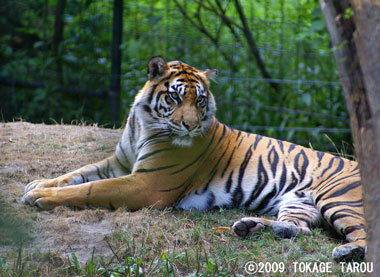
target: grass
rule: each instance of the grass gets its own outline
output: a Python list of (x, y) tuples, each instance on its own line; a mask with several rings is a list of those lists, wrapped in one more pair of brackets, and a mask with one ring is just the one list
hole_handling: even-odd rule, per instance
[[(243, 276), (247, 275), (244, 269), (245, 264), (249, 261), (284, 265), (285, 272), (281, 273), (277, 272), (278, 276), (286, 275), (301, 276), (305, 274), (294, 272), (294, 262), (332, 263), (332, 273), (327, 274), (315, 274), (315, 276), (341, 275), (340, 265), (332, 261), (330, 256), (333, 247), (343, 242), (334, 238), (321, 229), (315, 229), (310, 237), (301, 236), (291, 239), (281, 239), (274, 237), (271, 232), (261, 231), (248, 238), (242, 239), (236, 237), (231, 231), (216, 232), (212, 228), (218, 226), (228, 226), (246, 212), (242, 210), (233, 210), (217, 209), (210, 211), (178, 211), (171, 209), (161, 211), (150, 209), (143, 209), (137, 217), (128, 217), (127, 211), (125, 221), (119, 224), (111, 235), (104, 237), (113, 254), (108, 257), (94, 255), (95, 248), (89, 261), (81, 265), (74, 251), (65, 261), (58, 257), (56, 253), (49, 252), (42, 254), (23, 254), (21, 247), (17, 252), (17, 257), (13, 257), (13, 264), (9, 264), (5, 258), (0, 258), (0, 272), (2, 276), (47, 276), (195, 276)], [(276, 273), (266, 273), (268, 277)]]
[[(332, 263), (331, 273), (307, 274), (309, 276), (342, 276), (341, 267), (331, 259), (332, 248), (344, 242), (327, 231), (316, 228), (309, 237), (299, 236), (292, 239), (281, 239), (274, 237), (271, 232), (260, 231), (245, 239), (238, 238), (232, 231), (214, 232), (213, 227), (228, 226), (241, 217), (254, 214), (242, 209), (216, 209), (209, 211), (179, 211), (172, 209), (160, 211), (147, 208), (132, 213), (122, 209), (113, 212), (99, 209), (73, 210), (62, 206), (46, 213), (20, 203), (25, 184), (35, 179), (53, 177), (111, 155), (120, 137), (120, 131), (81, 126), (54, 125), (50, 126), (25, 123), (5, 124), (3, 129), (5, 141), (1, 146), (2, 156), (0, 160), (1, 185), (0, 204), (0, 276), (247, 276), (244, 267), (248, 261), (265, 264), (283, 264), (285, 272), (265, 272), (263, 276), (302, 276), (306, 274), (294, 271), (294, 262)], [(88, 245), (97, 239), (94, 247)]]

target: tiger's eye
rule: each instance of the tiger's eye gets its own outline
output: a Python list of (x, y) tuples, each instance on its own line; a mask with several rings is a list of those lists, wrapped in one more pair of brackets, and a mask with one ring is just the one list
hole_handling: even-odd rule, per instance
[(180, 97), (178, 93), (174, 92), (170, 93), (169, 95), (172, 100), (173, 101), (177, 103), (181, 102), (180, 101)]

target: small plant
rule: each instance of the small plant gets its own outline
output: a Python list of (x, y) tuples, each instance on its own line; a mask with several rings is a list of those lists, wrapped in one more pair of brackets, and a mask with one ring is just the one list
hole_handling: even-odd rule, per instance
[(345, 10), (344, 17), (345, 19), (349, 19), (354, 15), (354, 11), (350, 8), (348, 8)]

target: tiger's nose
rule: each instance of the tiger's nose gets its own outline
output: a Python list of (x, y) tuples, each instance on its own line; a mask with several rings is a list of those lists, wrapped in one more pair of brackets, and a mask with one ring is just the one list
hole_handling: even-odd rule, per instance
[(198, 125), (198, 124), (190, 122), (186, 122), (186, 124), (183, 120), (182, 123), (182, 124), (189, 132), (195, 129)]

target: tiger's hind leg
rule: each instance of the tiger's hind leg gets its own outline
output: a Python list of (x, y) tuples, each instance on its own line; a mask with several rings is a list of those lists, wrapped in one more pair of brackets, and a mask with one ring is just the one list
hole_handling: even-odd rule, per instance
[(330, 185), (332, 186), (326, 185), (325, 189), (320, 192), (316, 199), (316, 203), (321, 213), (323, 219), (336, 231), (343, 236), (348, 243), (338, 246), (333, 249), (332, 256), (335, 260), (360, 259), (365, 256), (366, 244), (365, 222), (362, 198), (362, 192), (359, 180), (350, 181), (340, 183), (334, 182)]
[(237, 235), (243, 237), (268, 226), (276, 236), (283, 238), (290, 238), (299, 234), (308, 235), (312, 234), (310, 228), (315, 225), (319, 221), (320, 217), (319, 212), (309, 199), (286, 204), (280, 207), (277, 218), (277, 220), (253, 217), (245, 217), (233, 224), (232, 228)]

